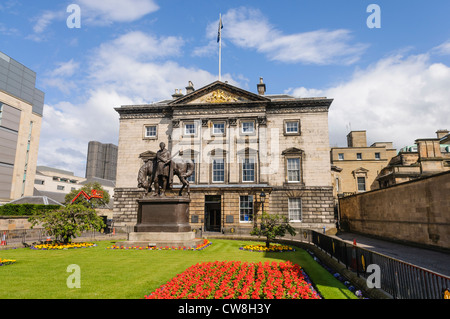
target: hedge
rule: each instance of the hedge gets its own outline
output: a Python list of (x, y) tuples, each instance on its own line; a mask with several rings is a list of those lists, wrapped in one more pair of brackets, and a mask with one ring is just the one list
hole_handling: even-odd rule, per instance
[(30, 216), (37, 212), (47, 211), (52, 210), (58, 209), (62, 206), (58, 205), (54, 205), (34, 204), (7, 204), (0, 206), (0, 216)]

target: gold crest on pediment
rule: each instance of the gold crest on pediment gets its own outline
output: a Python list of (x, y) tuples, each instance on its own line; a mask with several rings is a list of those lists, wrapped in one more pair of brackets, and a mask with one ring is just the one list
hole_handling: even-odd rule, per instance
[(225, 91), (221, 89), (218, 89), (202, 97), (195, 101), (193, 102), (200, 103), (223, 103), (238, 102), (240, 99), (235, 95)]

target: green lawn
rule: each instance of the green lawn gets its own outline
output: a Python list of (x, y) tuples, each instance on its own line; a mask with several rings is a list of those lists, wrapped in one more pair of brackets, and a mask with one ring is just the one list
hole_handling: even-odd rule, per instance
[[(357, 298), (345, 286), (324, 269), (317, 264), (306, 251), (299, 249), (294, 252), (272, 253), (265, 253), (242, 251), (238, 248), (250, 242), (243, 241), (211, 239), (212, 245), (201, 251), (168, 251), (110, 250), (106, 248), (113, 244), (108, 241), (97, 242), (98, 247), (71, 250), (53, 251), (32, 250), (28, 248), (24, 248), (8, 250), (0, 250), (0, 257), (6, 259), (17, 259), (15, 264), (0, 267), (0, 299), (12, 298), (17, 299), (73, 299), (77, 298), (90, 299), (103, 299), (107, 298), (122, 299), (140, 299), (192, 265), (201, 262), (223, 260), (229, 261), (236, 260), (253, 262), (266, 261), (281, 261), (288, 260), (301, 266), (308, 274), (324, 298), (329, 299), (344, 299)], [(67, 268), (71, 263), (79, 266), (81, 270), (81, 288), (68, 289), (66, 282), (71, 273), (67, 272)]]

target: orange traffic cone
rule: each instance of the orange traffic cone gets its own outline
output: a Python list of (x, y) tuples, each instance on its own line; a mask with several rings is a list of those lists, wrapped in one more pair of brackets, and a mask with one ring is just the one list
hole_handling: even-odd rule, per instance
[(6, 232), (4, 232), (2, 236), (2, 240), (1, 241), (0, 246), (5, 246), (7, 245), (6, 240)]

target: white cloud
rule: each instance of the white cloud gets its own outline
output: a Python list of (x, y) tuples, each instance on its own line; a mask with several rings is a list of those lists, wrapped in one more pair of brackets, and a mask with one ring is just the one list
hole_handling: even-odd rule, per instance
[(396, 55), (381, 60), (365, 69), (356, 71), (350, 80), (330, 88), (324, 89), (312, 89), (302, 88), (292, 89), (288, 92), (297, 96), (326, 96), (334, 99), (329, 111), (329, 120), (330, 142), (331, 146), (346, 146), (346, 136), (350, 130), (366, 130), (369, 144), (375, 142), (394, 142), (394, 147), (398, 149), (406, 145), (413, 144), (416, 138), (433, 138), (437, 129), (448, 129), (450, 113), (449, 103), (450, 99), (450, 67), (441, 63), (431, 63), (428, 54), (406, 56)]
[[(261, 53), (266, 54), (269, 59), (289, 63), (322, 64), (351, 64), (357, 61), (368, 46), (360, 43), (351, 43), (352, 36), (350, 31), (345, 29), (333, 30), (320, 30), (291, 34), (285, 34), (270, 23), (259, 10), (242, 7), (235, 9), (230, 9), (223, 17), (223, 41), (229, 41), (238, 46), (249, 49), (254, 49)], [(218, 20), (207, 27), (207, 38), (212, 39), (206, 46), (195, 49), (193, 54), (201, 56), (211, 54), (217, 46), (213, 42), (217, 38)]]
[(432, 49), (431, 52), (436, 54), (443, 55), (450, 55), (450, 40), (449, 40)]
[[(95, 140), (105, 143), (118, 143), (119, 123), (119, 115), (114, 109), (123, 105), (147, 103), (164, 99), (170, 99), (175, 89), (184, 89), (190, 79), (197, 88), (210, 83), (217, 79), (215, 75), (201, 69), (180, 65), (169, 58), (179, 55), (182, 49), (183, 41), (175, 37), (156, 37), (140, 32), (129, 32), (99, 46), (90, 52), (90, 58), (84, 67), (87, 77), (81, 82), (77, 82), (77, 90), (82, 91), (86, 99), (77, 104), (64, 101), (50, 105), (45, 105), (41, 135), (39, 157), (39, 164), (72, 170), (80, 176), (84, 176), (88, 141)], [(64, 63), (59, 63), (56, 69), (49, 73), (56, 79), (64, 80), (79, 66), (77, 62), (71, 60)], [(235, 84), (230, 75), (226, 74), (223, 79)]]
[(120, 0), (95, 1), (89, 0), (78, 0), (81, 10), (81, 13), (88, 23), (95, 24), (108, 24), (114, 22), (128, 22), (135, 21), (150, 13), (157, 11), (159, 8), (154, 0), (130, 0), (126, 1)]

